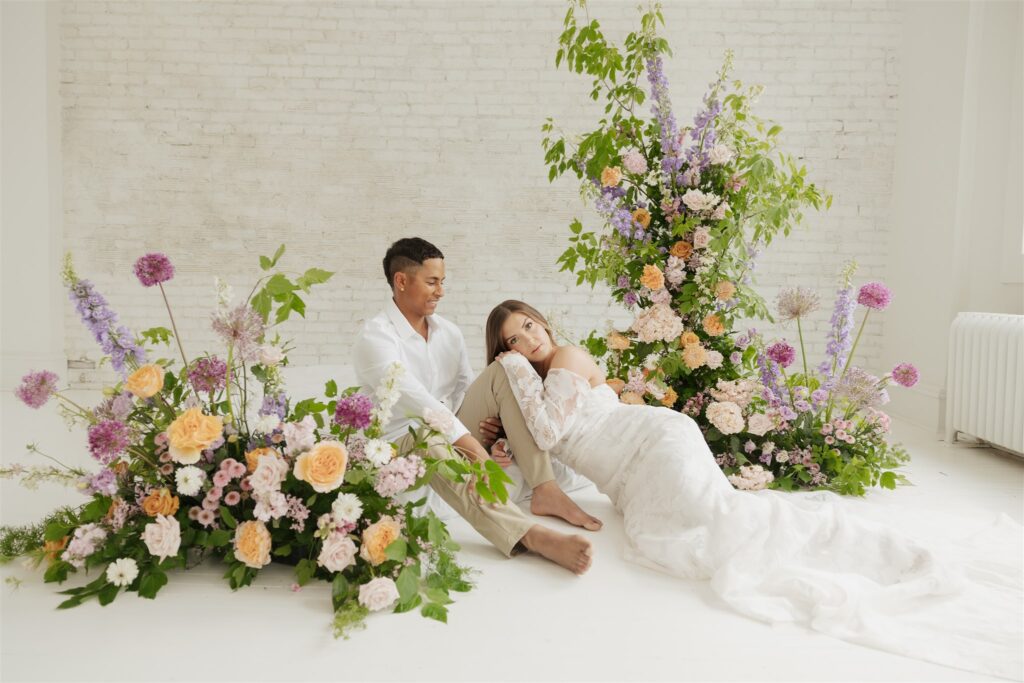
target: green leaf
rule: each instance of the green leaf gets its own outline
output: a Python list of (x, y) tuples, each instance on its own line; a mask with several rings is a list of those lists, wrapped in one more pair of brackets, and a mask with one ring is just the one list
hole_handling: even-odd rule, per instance
[(438, 545), (442, 544), (448, 535), (444, 524), (439, 518), (432, 514), (429, 516), (428, 533), (428, 539), (431, 544)]
[(305, 585), (314, 576), (316, 569), (316, 565), (314, 561), (304, 558), (297, 563), (295, 570), (296, 578), (296, 582), (301, 586)]
[(231, 534), (229, 531), (222, 529), (211, 531), (207, 540), (207, 545), (214, 547), (221, 547), (227, 544), (231, 541)]
[(281, 244), (277, 250), (275, 251), (274, 255), (271, 260), (271, 266), (276, 266), (278, 261), (285, 252), (285, 244)]
[(450, 604), (454, 601), (449, 596), (448, 592), (444, 588), (436, 587), (425, 589), (424, 593), (428, 599), (435, 603), (443, 605)]
[(97, 595), (100, 605), (104, 606), (112, 602), (116, 597), (120, 589), (120, 587), (112, 583), (109, 583), (100, 590)]
[(406, 603), (418, 596), (419, 588), (419, 579), (418, 572), (413, 566), (408, 566), (403, 568), (398, 577), (396, 584), (400, 597), (400, 602)]
[(55, 522), (51, 522), (46, 527), (44, 533), (44, 541), (58, 541), (71, 533), (71, 527)]
[(447, 623), (447, 608), (442, 605), (434, 603), (427, 603), (422, 607), (421, 612), (423, 616), (443, 623)]
[(296, 287), (285, 275), (278, 273), (271, 277), (265, 285), (265, 289), (271, 296), (280, 301), (284, 297), (294, 291)]
[(232, 514), (229, 509), (225, 506), (221, 506), (219, 509), (219, 513), (221, 518), (228, 527), (232, 529), (236, 528), (237, 522)]
[(325, 386), (325, 396), (330, 397), (335, 397), (337, 394), (337, 385), (336, 381), (332, 379), (327, 382)]
[(260, 268), (265, 271), (269, 271), (273, 266), (273, 264), (270, 258), (261, 255), (259, 258)]
[(154, 327), (141, 332), (141, 338), (154, 344), (168, 344), (173, 335), (172, 331), (164, 327)]
[(111, 498), (102, 496), (95, 499), (87, 505), (86, 505), (81, 514), (81, 522), (97, 522), (105, 517), (111, 505)]
[(290, 555), (292, 551), (291, 544), (286, 544), (274, 550), (272, 554), (278, 557), (286, 557)]
[(58, 561), (48, 567), (44, 574), (44, 582), (50, 583), (53, 582), (61, 583), (66, 580), (68, 572), (72, 568), (69, 563), (62, 561)]
[(418, 606), (422, 603), (422, 598), (419, 594), (415, 594), (409, 602), (399, 602), (397, 606), (393, 609), (394, 613), (402, 613), (410, 611)]
[(57, 609), (68, 609), (80, 605), (85, 598), (86, 597), (80, 596), (75, 596), (64, 601), (60, 603), (57, 607)]
[(140, 597), (151, 599), (155, 598), (157, 593), (168, 581), (167, 575), (161, 571), (154, 571), (147, 574), (140, 583), (138, 593)]
[(895, 472), (887, 471), (881, 474), (879, 483), (882, 488), (891, 489), (896, 489), (897, 478)]
[(298, 287), (304, 291), (308, 291), (311, 286), (317, 284), (321, 284), (328, 281), (335, 273), (317, 268), (310, 268), (297, 279), (296, 283)]
[(343, 574), (339, 572), (332, 582), (332, 601), (334, 609), (337, 610), (340, 606), (347, 598), (349, 591), (349, 583)]
[(389, 544), (385, 550), (385, 555), (387, 559), (399, 562), (404, 561), (407, 556), (407, 541), (403, 538), (397, 538)]

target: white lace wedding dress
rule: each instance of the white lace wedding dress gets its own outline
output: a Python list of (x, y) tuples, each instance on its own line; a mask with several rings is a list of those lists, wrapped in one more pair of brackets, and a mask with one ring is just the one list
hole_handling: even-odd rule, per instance
[[(1022, 655), (1021, 526), (1004, 515), (984, 533), (975, 533), (946, 556), (938, 557), (933, 548), (898, 532), (892, 524), (881, 524), (850, 513), (844, 500), (829, 492), (799, 493), (735, 491), (716, 464), (697, 424), (688, 416), (666, 408), (622, 404), (608, 385), (591, 386), (585, 378), (565, 369), (551, 370), (543, 381), (523, 355), (509, 354), (500, 359), (537, 445), (594, 482), (624, 516), (628, 560), (682, 577), (708, 580), (718, 597), (743, 614), (768, 622), (793, 621), (838, 638), (940, 664), (1015, 679), (1022, 677)], [(934, 536), (939, 546), (951, 531), (947, 525)]]

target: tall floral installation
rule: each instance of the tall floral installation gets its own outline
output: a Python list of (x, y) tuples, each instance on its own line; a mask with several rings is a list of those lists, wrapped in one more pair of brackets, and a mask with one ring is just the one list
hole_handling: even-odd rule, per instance
[[(89, 498), (84, 505), (56, 510), (40, 524), (0, 529), (0, 561), (22, 556), (46, 566), (45, 581), (61, 583), (80, 571), (93, 577), (87, 584), (66, 590), (61, 609), (76, 606), (94, 597), (105, 606), (125, 590), (153, 599), (175, 569), (192, 568), (208, 557), (221, 561), (232, 590), (251, 584), (272, 561), (294, 565), (295, 591), (315, 578), (331, 583), (335, 635), (344, 637), (372, 612), (389, 609), (399, 613), (419, 607), (423, 616), (446, 622), (451, 591), (469, 591), (468, 570), (455, 560), (455, 545), (442, 521), (409, 494), (437, 475), (460, 481), (472, 476), (483, 500), (506, 499), (507, 478), (493, 462), (483, 466), (455, 457), (439, 459), (426, 456), (427, 440), (440, 438), (435, 419), (419, 419), (412, 450), (402, 453), (380, 437), (396, 403), (402, 367), (396, 363), (372, 396), (327, 380), (323, 396), (292, 401), (285, 391), (281, 369), (287, 362), (288, 344), (270, 332), (293, 313), (305, 315), (304, 295), (333, 274), (314, 267), (293, 278), (276, 267), (285, 250), (283, 244), (272, 257), (259, 257), (263, 274), (244, 301), (236, 305), (231, 288), (218, 280), (217, 302), (210, 324), (224, 344), (223, 355), (187, 356), (164, 287), (174, 276), (173, 264), (163, 254), (147, 254), (136, 261), (134, 272), (142, 286), (159, 288), (172, 328), (156, 327), (134, 337), (90, 281), (78, 277), (68, 256), (63, 275), (72, 303), (121, 378), (94, 408), (77, 404), (59, 387), (57, 374), (47, 371), (28, 373), (15, 393), (29, 408), (39, 408), (52, 399), (71, 422), (86, 426), (87, 448), (99, 467), (98, 473), (67, 466), (30, 444), (29, 450), (55, 464), (4, 467), (0, 474), (33, 487), (44, 481), (73, 485)], [(174, 359), (149, 359), (173, 345)]]
[(916, 380), (916, 370), (904, 363), (880, 379), (852, 365), (851, 329), (857, 304), (869, 311), (885, 309), (890, 293), (880, 282), (852, 291), (853, 263), (841, 278), (826, 360), (813, 373), (807, 363), (801, 321), (819, 305), (815, 295), (802, 286), (782, 292), (777, 305), (778, 320), (796, 320), (803, 364), (790, 371), (796, 350), (787, 341), (767, 342), (754, 328), (739, 335), (733, 327), (741, 320), (773, 318), (767, 303), (752, 286), (757, 254), (803, 219), (803, 210), (829, 208), (832, 199), (807, 180), (807, 171), (776, 147), (781, 127), (756, 117), (750, 109), (764, 88), (729, 79), (734, 57), (730, 51), (690, 125), (679, 125), (673, 111), (663, 64), (670, 47), (655, 29), (665, 23), (658, 4), (641, 14), (641, 30), (627, 35), (622, 49), (609, 44), (582, 0), (570, 0), (555, 64), (592, 77), (591, 99), (605, 104), (597, 129), (583, 135), (566, 135), (549, 118), (543, 126), (545, 158), (551, 181), (570, 171), (581, 181), (581, 194), (604, 222), (600, 229), (589, 232), (578, 219), (571, 223), (568, 249), (558, 258), (562, 269), (577, 274), (577, 285), (603, 283), (635, 317), (628, 330), (593, 331), (583, 344), (604, 363), (611, 383), (625, 403), (646, 403), (680, 410), (697, 419), (720, 465), (737, 488), (824, 488), (860, 496), (868, 486), (893, 487), (904, 478), (895, 470), (909, 459), (904, 449), (887, 444), (888, 417), (877, 409), (887, 400), (886, 387), (891, 381), (910, 387)]

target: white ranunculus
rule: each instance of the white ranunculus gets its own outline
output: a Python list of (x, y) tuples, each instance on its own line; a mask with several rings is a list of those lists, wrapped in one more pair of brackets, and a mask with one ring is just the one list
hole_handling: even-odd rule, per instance
[(372, 580), (360, 587), (358, 599), (359, 603), (372, 611), (378, 611), (386, 608), (393, 604), (400, 596), (397, 587), (392, 579), (385, 577), (379, 577)]
[(174, 517), (163, 515), (157, 515), (155, 521), (146, 525), (142, 537), (150, 553), (162, 561), (168, 557), (176, 555), (180, 548), (181, 539), (179, 522)]
[(120, 558), (111, 563), (108, 567), (106, 572), (106, 576), (109, 581), (119, 587), (127, 587), (136, 579), (139, 573), (138, 567), (136, 561), (130, 558)]
[(197, 467), (190, 465), (179, 468), (176, 472), (175, 476), (177, 492), (181, 495), (186, 496), (195, 496), (200, 492), (202, 485), (206, 478), (205, 472)]

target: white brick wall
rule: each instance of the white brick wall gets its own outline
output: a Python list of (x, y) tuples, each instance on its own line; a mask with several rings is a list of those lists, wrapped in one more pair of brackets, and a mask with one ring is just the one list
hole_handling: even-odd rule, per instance
[[(575, 288), (573, 278), (557, 271), (555, 260), (566, 246), (567, 225), (575, 214), (596, 225), (569, 178), (547, 184), (539, 126), (550, 114), (568, 131), (588, 131), (598, 116), (586, 96), (589, 80), (553, 68), (564, 8), (562, 2), (405, 2), (378, 3), (166, 2), (67, 2), (61, 23), (65, 237), (83, 275), (92, 278), (133, 330), (166, 323), (158, 293), (137, 286), (129, 267), (147, 249), (167, 252), (179, 271), (168, 289), (189, 354), (216, 347), (208, 324), (215, 273), (247, 292), (257, 272), (256, 258), (285, 241), (289, 250), (282, 263), (295, 269), (318, 265), (338, 274), (310, 298), (308, 319), (288, 322), (281, 331), (300, 347), (292, 361), (301, 364), (346, 362), (351, 335), (388, 295), (379, 262), (390, 241), (420, 234), (446, 253), (450, 286), (441, 312), (464, 328), (475, 366), (483, 365), (481, 327), (489, 307), (506, 297), (524, 298), (551, 314), (574, 338), (623, 314), (610, 306), (605, 292)], [(761, 260), (757, 278), (768, 299), (783, 285), (801, 283), (819, 288), (827, 306), (806, 329), (816, 358), (828, 321), (833, 275), (849, 255), (861, 260), (861, 279), (884, 275), (895, 135), (899, 9), (885, 2), (732, 2), (728, 3), (672, 3), (664, 10), (674, 57), (666, 65), (679, 121), (692, 117), (726, 47), (736, 50), (736, 77), (768, 86), (756, 110), (784, 125), (783, 146), (810, 166), (814, 179), (836, 194), (831, 212), (808, 216), (805, 227), (772, 245)], [(593, 3), (590, 12), (618, 40), (639, 23), (631, 3)], [(68, 359), (96, 359), (98, 351), (67, 306)], [(881, 327), (876, 321), (861, 343), (869, 358), (877, 357)], [(95, 384), (103, 374), (83, 369), (70, 374), (76, 384)]]

